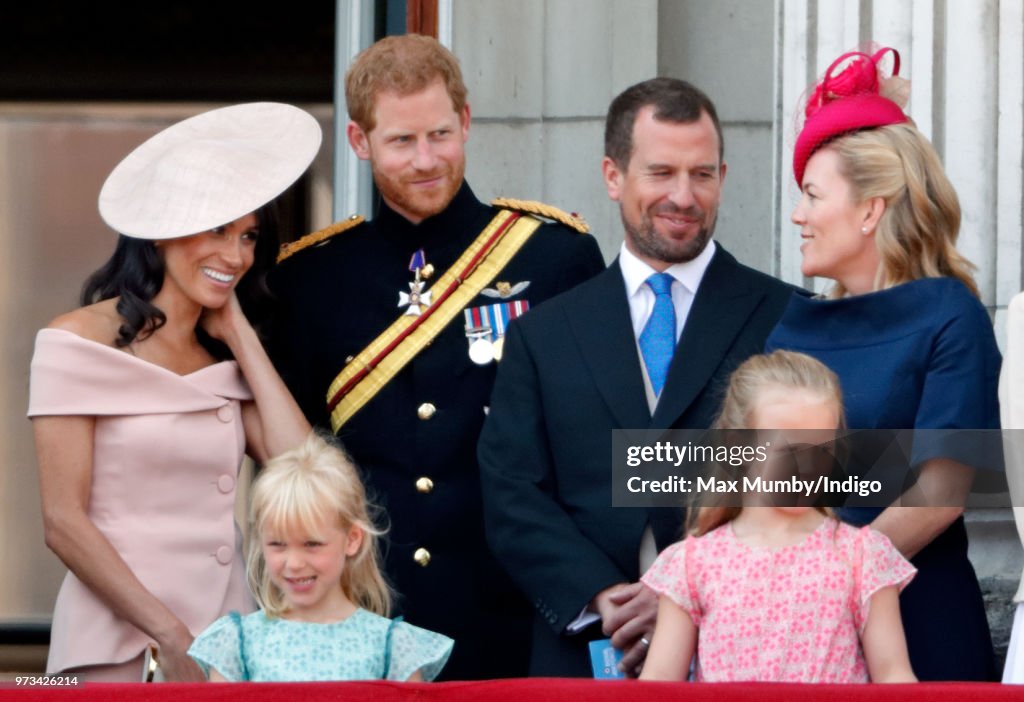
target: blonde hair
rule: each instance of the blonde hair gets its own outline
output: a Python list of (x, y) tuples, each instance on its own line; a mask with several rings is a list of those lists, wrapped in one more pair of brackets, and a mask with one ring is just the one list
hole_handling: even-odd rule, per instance
[(354, 555), (347, 557), (340, 583), (345, 596), (357, 606), (387, 617), (391, 603), (391, 592), (380, 570), (379, 538), (384, 532), (375, 526), (363, 484), (354, 465), (344, 451), (316, 433), (311, 433), (301, 445), (268, 461), (253, 483), (250, 508), (250, 538), (248, 552), (247, 575), (250, 588), (261, 608), (270, 616), (279, 616), (288, 608), (284, 595), (271, 580), (262, 550), (263, 535), (267, 529), (288, 533), (303, 531), (310, 534), (319, 525), (336, 521), (342, 529), (357, 527), (363, 531), (362, 544)]
[(384, 37), (356, 56), (345, 76), (345, 97), (350, 118), (367, 134), (375, 127), (375, 100), (379, 93), (389, 91), (405, 96), (421, 91), (437, 78), (441, 79), (451, 100), (454, 111), (461, 115), (468, 91), (464, 83), (458, 61), (454, 55), (433, 37), (415, 34)]
[[(732, 373), (720, 413), (713, 426), (716, 430), (736, 430), (748, 428), (763, 391), (766, 387), (775, 386), (787, 389), (807, 391), (835, 404), (840, 428), (845, 425), (841, 387), (837, 375), (817, 359), (802, 353), (778, 350), (771, 353), (751, 356)], [(686, 532), (698, 537), (736, 518), (742, 509), (730, 498), (723, 504), (715, 504), (715, 496), (706, 495), (689, 510)], [(818, 509), (831, 517), (831, 511), (825, 508)]]
[[(854, 201), (859, 203), (879, 196), (885, 203), (885, 210), (876, 228), (875, 240), (881, 261), (874, 288), (880, 290), (922, 278), (951, 277), (960, 281), (978, 297), (978, 290), (972, 275), (973, 265), (955, 249), (962, 215), (957, 195), (934, 148), (915, 126), (905, 123), (864, 130), (842, 136), (822, 147), (834, 150), (839, 157), (840, 172), (850, 184)], [(838, 283), (829, 294), (833, 297), (842, 297), (847, 291)]]

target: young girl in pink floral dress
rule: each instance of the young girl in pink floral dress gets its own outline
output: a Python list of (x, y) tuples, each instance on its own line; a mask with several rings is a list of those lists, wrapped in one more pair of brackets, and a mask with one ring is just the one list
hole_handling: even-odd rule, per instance
[[(686, 680), (696, 653), (696, 681), (761, 681), (839, 683), (916, 681), (909, 662), (897, 595), (916, 572), (884, 535), (867, 527), (857, 528), (836, 521), (828, 510), (804, 506), (757, 506), (758, 496), (743, 495), (742, 506), (702, 507), (691, 514), (690, 536), (666, 549), (641, 580), (660, 595), (657, 623), (641, 678), (653, 680)], [(843, 422), (841, 393), (836, 376), (821, 363), (803, 354), (779, 351), (751, 358), (733, 373), (717, 429), (812, 430), (834, 433)]]

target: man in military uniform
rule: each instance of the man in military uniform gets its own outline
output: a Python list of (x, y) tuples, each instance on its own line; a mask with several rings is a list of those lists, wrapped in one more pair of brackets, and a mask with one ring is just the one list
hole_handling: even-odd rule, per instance
[[(270, 284), (282, 303), (272, 346), (281, 373), (312, 423), (332, 427), (360, 467), (371, 491), (391, 522), (386, 547), (386, 571), (399, 596), (397, 611), (409, 622), (451, 636), (457, 642), (443, 678), (464, 679), (523, 676), (527, 669), (530, 611), (485, 545), (476, 446), (486, 413), (507, 323), (547, 298), (575, 286), (604, 268), (598, 247), (579, 219), (539, 204), (503, 200), (500, 207), (481, 204), (463, 178), (470, 112), (457, 60), (433, 38), (409, 35), (382, 39), (357, 57), (346, 75), (349, 144), (360, 158), (369, 160), (381, 198), (376, 216), (367, 223), (358, 216), (286, 246)], [(534, 214), (562, 221), (541, 222)]]

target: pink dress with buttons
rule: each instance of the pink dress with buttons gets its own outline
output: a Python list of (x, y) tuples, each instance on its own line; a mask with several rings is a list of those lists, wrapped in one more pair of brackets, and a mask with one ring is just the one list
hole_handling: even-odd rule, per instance
[[(246, 586), (240, 533), (234, 521), (235, 483), (246, 446), (239, 403), (253, 397), (235, 362), (221, 362), (182, 376), (117, 349), (85, 339), (65, 330), (45, 329), (38, 332), (31, 370), (29, 416), (83, 415), (96, 416), (89, 515), (145, 587), (174, 612), (196, 635), (229, 610), (250, 611), (255, 608)], [(80, 666), (123, 663), (139, 655), (151, 638), (114, 614), (71, 572), (62, 583), (54, 611), (47, 672), (54, 673)]]
[(665, 549), (642, 579), (649, 588), (669, 598), (689, 614), (698, 629), (696, 680), (701, 681), (746, 681), (844, 683), (868, 682), (868, 674), (859, 639), (867, 620), (871, 596), (886, 586), (905, 587), (917, 572), (884, 535), (867, 527), (857, 528), (828, 519), (801, 542), (781, 549), (754, 548), (739, 542), (728, 523), (701, 537), (688, 538)]

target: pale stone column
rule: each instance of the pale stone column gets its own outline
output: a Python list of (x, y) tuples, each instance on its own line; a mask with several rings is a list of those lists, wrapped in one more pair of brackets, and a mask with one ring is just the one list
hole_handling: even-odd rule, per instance
[(609, 261), (617, 252), (623, 236), (617, 207), (608, 201), (600, 170), (603, 147), (603, 124), (607, 108), (614, 95), (634, 83), (657, 75), (657, 1), (641, 0), (625, 3), (608, 0), (522, 0), (513, 4), (502, 0), (452, 0), (452, 50), (459, 58), (469, 91), (473, 123), (467, 148), (467, 177), (479, 198), (486, 200), (499, 196), (538, 200), (584, 215)]

